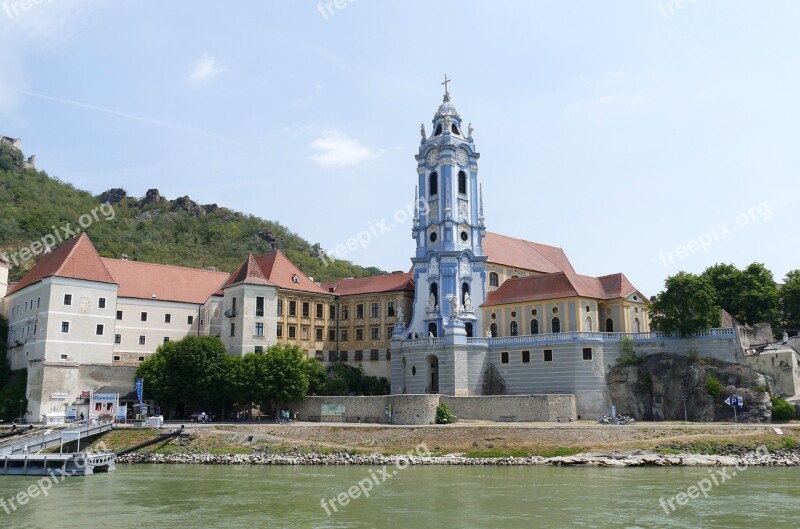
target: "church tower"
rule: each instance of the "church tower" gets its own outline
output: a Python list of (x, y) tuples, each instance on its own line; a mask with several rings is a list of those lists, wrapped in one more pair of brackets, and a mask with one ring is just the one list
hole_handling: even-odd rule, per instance
[(481, 189), (478, 182), (478, 159), (480, 155), (475, 148), (471, 123), (464, 129), (461, 117), (452, 103), (448, 87), (449, 81), (445, 75), (443, 102), (434, 115), (430, 135), (426, 134), (425, 125), (421, 125), (421, 143), (416, 157), (418, 181), (415, 193), (416, 206), (412, 235), (416, 242), (416, 255), (412, 258), (415, 274), (415, 300), (413, 320), (406, 333), (420, 337), (445, 337), (450, 334), (478, 337), (483, 336), (480, 306), (484, 303), (486, 288), (485, 281), (483, 243), (485, 232)]

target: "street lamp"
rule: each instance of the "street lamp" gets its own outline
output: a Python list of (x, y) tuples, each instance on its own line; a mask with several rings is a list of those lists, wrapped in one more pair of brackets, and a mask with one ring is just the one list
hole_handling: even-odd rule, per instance
[(688, 419), (687, 408), (686, 402), (688, 398), (688, 396), (684, 395), (682, 395), (681, 398), (683, 401), (684, 411), (685, 419), (685, 423), (688, 423)]

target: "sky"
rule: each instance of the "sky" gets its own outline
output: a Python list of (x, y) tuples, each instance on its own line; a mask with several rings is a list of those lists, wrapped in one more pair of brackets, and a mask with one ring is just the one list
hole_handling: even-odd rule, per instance
[(563, 248), (579, 273), (598, 276), (623, 271), (646, 297), (662, 291), (664, 279), (682, 270), (696, 273), (715, 263), (764, 263), (779, 279), (800, 265), (796, 248), (800, 166), (800, 3), (795, 1), (677, 0), (596, 1), (344, 0), (321, 2), (303, 0), (216, 2), (206, 1), (0, 0), (0, 135), (22, 138), (25, 155), (35, 154), (38, 169), (97, 194), (114, 187), (140, 197), (153, 187), (170, 199), (185, 195), (278, 222), (329, 251), (365, 230), (381, 233), (343, 257), (360, 265), (407, 271), (415, 246), (406, 209), (413, 201), (420, 122), (428, 128), (442, 98), (445, 73), (453, 102), (465, 122), (473, 123), (488, 230)]

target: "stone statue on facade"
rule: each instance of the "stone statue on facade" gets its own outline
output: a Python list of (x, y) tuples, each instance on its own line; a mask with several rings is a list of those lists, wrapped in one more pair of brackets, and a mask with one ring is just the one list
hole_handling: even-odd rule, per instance
[(437, 310), (438, 306), (436, 302), (436, 297), (435, 295), (432, 291), (429, 296), (427, 307), (427, 312), (434, 312)]
[(421, 123), (420, 129), (420, 133), (423, 141), (426, 140), (427, 137), (424, 123)]
[(468, 132), (467, 136), (468, 138), (472, 138), (474, 131), (474, 130), (473, 126), (471, 122), (469, 122), (468, 127)]
[(450, 310), (449, 317), (453, 319), (459, 319), (460, 313), (457, 296), (453, 295), (454, 296), (449, 296), (448, 301), (450, 305)]
[(397, 308), (396, 317), (396, 321), (399, 325), (404, 323), (404, 314), (402, 306), (401, 306)]
[(464, 296), (464, 311), (469, 313), (473, 312), (473, 307), (469, 293), (467, 291)]
[(430, 264), (429, 268), (429, 272), (428, 272), (430, 276), (434, 276), (438, 275), (439, 271), (439, 264), (438, 259), (434, 256), (431, 261)]
[(492, 337), (492, 333), (490, 328), (488, 327), (487, 327), (485, 332), (485, 336), (486, 338), (490, 338)]

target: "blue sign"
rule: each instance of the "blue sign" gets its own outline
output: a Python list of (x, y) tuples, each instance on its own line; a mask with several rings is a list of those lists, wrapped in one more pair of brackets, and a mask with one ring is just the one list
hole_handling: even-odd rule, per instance
[(141, 378), (136, 380), (135, 384), (137, 396), (140, 408), (143, 402), (143, 385), (144, 381)]
[(742, 397), (738, 396), (731, 396), (725, 400), (725, 403), (732, 407), (743, 408), (744, 406), (744, 402)]

